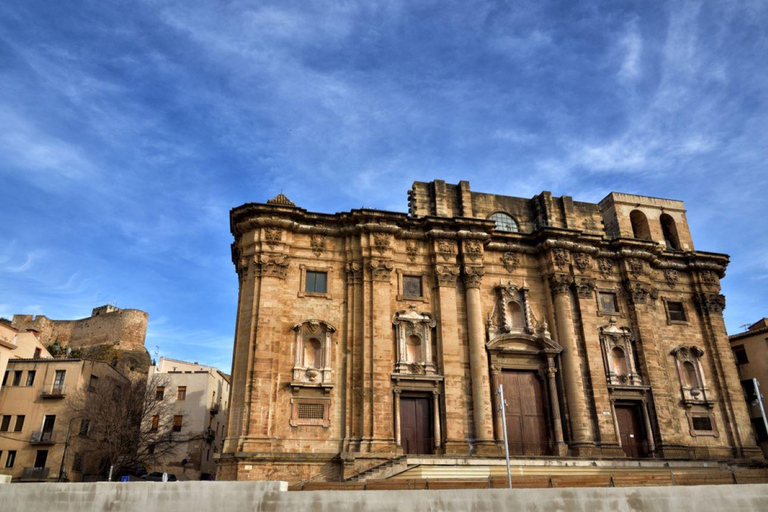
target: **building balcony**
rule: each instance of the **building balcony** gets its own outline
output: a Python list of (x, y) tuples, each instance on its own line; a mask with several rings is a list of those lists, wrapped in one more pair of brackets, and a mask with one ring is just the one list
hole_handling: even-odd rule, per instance
[(41, 395), (42, 398), (64, 398), (66, 395), (66, 386), (62, 385), (48, 385), (43, 388)]
[(204, 431), (203, 435), (206, 442), (209, 443), (213, 442), (215, 439), (216, 434), (214, 430), (209, 427)]
[(20, 481), (43, 481), (47, 479), (49, 475), (50, 468), (46, 467), (28, 467), (23, 469), (21, 476), (17, 478)]
[(219, 413), (220, 411), (220, 405), (217, 403), (213, 403), (215, 404), (212, 404), (210, 412), (211, 415), (215, 415)]
[(55, 444), (55, 437), (53, 432), (41, 431), (34, 431), (30, 438), (30, 444), (37, 445), (51, 445)]

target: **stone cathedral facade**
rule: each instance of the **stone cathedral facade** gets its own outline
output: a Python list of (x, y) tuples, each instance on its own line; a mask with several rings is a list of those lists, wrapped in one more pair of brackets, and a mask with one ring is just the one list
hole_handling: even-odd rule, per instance
[(544, 193), (528, 199), (473, 192), (467, 181), (457, 184), (415, 182), (408, 194), (409, 214), (368, 209), (332, 214), (307, 212), (280, 195), (266, 203), (245, 204), (231, 211), (232, 256), (240, 280), (228, 435), (219, 462), (220, 479), (340, 480), (406, 454), (483, 458), (503, 456), (504, 433), (497, 391), (503, 385), (506, 402), (506, 431), (512, 457), (571, 457), (593, 459), (686, 459), (743, 461), (763, 458), (755, 442), (722, 316), (725, 303), (719, 284), (728, 263), (727, 255), (695, 251), (682, 202), (612, 192), (597, 205)]

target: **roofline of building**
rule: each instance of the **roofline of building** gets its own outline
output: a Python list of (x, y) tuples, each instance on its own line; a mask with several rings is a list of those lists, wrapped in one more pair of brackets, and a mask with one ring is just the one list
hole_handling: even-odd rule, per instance
[(759, 334), (768, 333), (768, 327), (762, 328), (750, 331), (747, 331), (729, 336), (729, 341), (733, 341), (745, 338), (750, 336)]

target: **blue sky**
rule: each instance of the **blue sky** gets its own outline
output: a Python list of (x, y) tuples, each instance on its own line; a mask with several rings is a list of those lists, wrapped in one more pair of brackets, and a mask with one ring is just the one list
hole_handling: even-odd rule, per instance
[(150, 312), (147, 348), (162, 355), (230, 368), (238, 282), (230, 260), (228, 210), (245, 202), (263, 202), (281, 191), (308, 210), (335, 212), (366, 206), (405, 212), (407, 190), (414, 180), (470, 181), (473, 190), (529, 197), (543, 190), (595, 203), (611, 190), (685, 200), (696, 249), (731, 253), (732, 261), (723, 288), (729, 303), (724, 315), (731, 332), (768, 314), (768, 232), (766, 228), (768, 176), (768, 2), (707, 2), (393, 1), (338, 2), (151, 0), (135, 2), (7, 0), (0, 4), (0, 213), (4, 235), (0, 249), (0, 315), (28, 313), (63, 319), (84, 317), (105, 301)]

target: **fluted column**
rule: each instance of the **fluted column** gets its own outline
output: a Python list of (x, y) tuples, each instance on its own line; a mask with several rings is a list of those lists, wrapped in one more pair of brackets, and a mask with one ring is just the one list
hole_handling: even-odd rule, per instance
[(577, 455), (584, 455), (594, 444), (589, 411), (587, 405), (583, 381), (583, 373), (579, 358), (577, 340), (575, 335), (570, 290), (571, 279), (569, 275), (563, 274), (552, 274), (549, 280), (553, 298), (559, 343), (564, 348), (562, 355), (564, 385), (567, 394), (572, 436), (572, 441), (571, 445)]
[(480, 445), (485, 444), (493, 444), (493, 433), (488, 361), (485, 347), (483, 314), (480, 287), (484, 271), (481, 266), (465, 266), (463, 275), (466, 293), (467, 319), (470, 362), (471, 381), (476, 442)]

